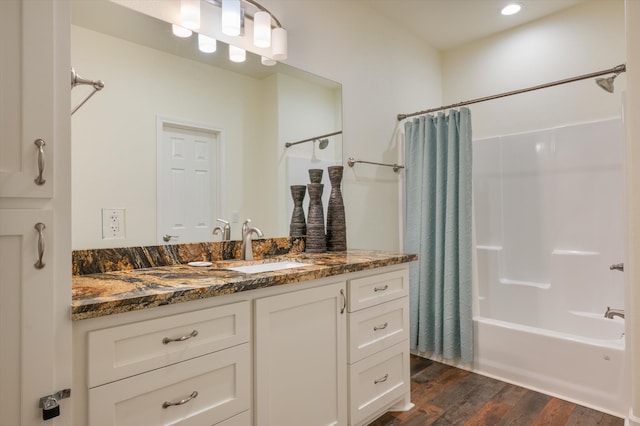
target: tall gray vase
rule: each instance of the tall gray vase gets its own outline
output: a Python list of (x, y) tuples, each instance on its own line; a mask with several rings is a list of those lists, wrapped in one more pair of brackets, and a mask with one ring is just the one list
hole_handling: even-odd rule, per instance
[(307, 189), (305, 185), (291, 185), (290, 188), (294, 204), (290, 227), (290, 237), (302, 237), (306, 235), (307, 229), (303, 206), (303, 202)]
[(346, 236), (346, 227), (344, 203), (341, 191), (341, 184), (343, 173), (343, 166), (330, 166), (328, 169), (328, 174), (331, 185), (331, 191), (328, 203), (326, 234), (328, 251), (344, 251), (347, 249)]
[(307, 226), (306, 249), (307, 252), (316, 253), (322, 253), (327, 251), (326, 238), (323, 207), (322, 202), (323, 184), (319, 183), (311, 183), (307, 185), (310, 198), (307, 219)]

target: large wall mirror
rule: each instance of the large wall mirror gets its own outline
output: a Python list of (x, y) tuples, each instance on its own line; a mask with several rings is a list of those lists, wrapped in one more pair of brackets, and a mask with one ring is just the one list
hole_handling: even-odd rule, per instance
[[(163, 234), (172, 235), (171, 243), (181, 243), (220, 240), (211, 233), (219, 218), (232, 222), (232, 239), (239, 239), (242, 221), (248, 217), (268, 237), (288, 236), (291, 213), (290, 184), (308, 184), (308, 168), (324, 168), (330, 165), (342, 164), (342, 134), (329, 137), (328, 144), (312, 141), (285, 148), (285, 144), (342, 130), (342, 101), (340, 84), (280, 63), (275, 66), (263, 66), (259, 57), (248, 52), (246, 61), (239, 64), (228, 60), (228, 46), (218, 41), (217, 52), (208, 54), (199, 52), (196, 33), (187, 39), (173, 36), (170, 24), (106, 0), (87, 1), (73, 0), (72, 4), (71, 59), (76, 73), (86, 79), (104, 81), (105, 87), (75, 112), (72, 118), (72, 243), (74, 250), (164, 244)], [(112, 234), (108, 222), (111, 209), (123, 214), (120, 231)], [(72, 88), (73, 107), (90, 92), (90, 85)], [(184, 232), (173, 225), (185, 224)]]

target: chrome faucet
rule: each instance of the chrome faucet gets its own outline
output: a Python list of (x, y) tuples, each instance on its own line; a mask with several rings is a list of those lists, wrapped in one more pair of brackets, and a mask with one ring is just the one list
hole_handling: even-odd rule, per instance
[(216, 220), (224, 224), (224, 226), (222, 229), (220, 226), (216, 226), (213, 230), (213, 234), (215, 235), (219, 232), (221, 236), (223, 241), (228, 240), (230, 240), (230, 234), (231, 230), (229, 222), (221, 219)]
[(607, 309), (605, 313), (605, 318), (612, 319), (616, 316), (623, 318), (625, 317), (624, 312), (624, 310), (620, 309), (613, 309), (609, 307), (607, 307)]
[(241, 256), (241, 260), (253, 260), (252, 243), (252, 234), (256, 234), (260, 238), (264, 236), (261, 230), (255, 227), (250, 227), (249, 224), (251, 221), (250, 219), (246, 219), (242, 227), (242, 237)]

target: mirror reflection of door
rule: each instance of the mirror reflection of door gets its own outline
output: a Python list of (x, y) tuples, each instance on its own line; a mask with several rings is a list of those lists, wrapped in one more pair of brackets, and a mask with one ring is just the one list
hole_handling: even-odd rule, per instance
[(212, 232), (216, 218), (220, 216), (222, 200), (220, 192), (222, 173), (222, 160), (221, 131), (216, 129), (196, 126), (160, 119), (158, 129), (158, 174), (157, 197), (158, 209), (157, 244), (212, 241), (213, 237)]

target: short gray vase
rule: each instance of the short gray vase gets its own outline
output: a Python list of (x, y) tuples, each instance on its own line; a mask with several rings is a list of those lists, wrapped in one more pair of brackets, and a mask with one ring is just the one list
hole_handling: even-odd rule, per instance
[(328, 169), (328, 174), (331, 185), (331, 191), (328, 203), (327, 216), (327, 224), (326, 228), (327, 246), (327, 251), (346, 251), (347, 247), (346, 238), (346, 226), (344, 202), (341, 191), (341, 183), (343, 175), (343, 166), (330, 166)]
[(290, 237), (302, 237), (306, 235), (307, 229), (303, 206), (303, 201), (306, 194), (306, 185), (291, 185), (290, 188), (294, 204), (290, 227)]
[(323, 184), (319, 183), (311, 183), (307, 185), (310, 199), (308, 208), (307, 223), (306, 251), (313, 253), (322, 253), (327, 251), (323, 204), (322, 203)]
[(308, 169), (309, 176), (311, 184), (312, 183), (322, 183), (323, 169)]

